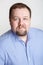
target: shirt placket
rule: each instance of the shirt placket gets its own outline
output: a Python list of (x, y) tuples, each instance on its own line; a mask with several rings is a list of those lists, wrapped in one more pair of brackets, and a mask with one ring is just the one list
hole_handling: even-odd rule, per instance
[(25, 51), (28, 64), (29, 65), (34, 65), (33, 62), (32, 55), (31, 54), (30, 47), (26, 45), (28, 44), (25, 44)]
[(27, 44), (25, 44), (25, 51), (27, 60), (28, 64), (29, 65), (29, 60), (27, 50)]

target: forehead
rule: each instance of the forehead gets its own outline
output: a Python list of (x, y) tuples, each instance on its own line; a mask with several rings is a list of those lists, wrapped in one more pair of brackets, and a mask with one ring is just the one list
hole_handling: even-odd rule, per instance
[(25, 16), (30, 16), (30, 13), (28, 9), (26, 8), (17, 8), (12, 10), (12, 15), (15, 15), (22, 16), (20, 15)]

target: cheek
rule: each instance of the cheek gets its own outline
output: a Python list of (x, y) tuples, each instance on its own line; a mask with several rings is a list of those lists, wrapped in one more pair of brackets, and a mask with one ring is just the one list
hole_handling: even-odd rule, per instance
[(26, 25), (27, 31), (29, 30), (31, 23), (29, 21)]
[(16, 28), (18, 25), (15, 21), (13, 24), (13, 28), (14, 26)]
[(26, 23), (27, 28), (30, 27), (30, 23), (31, 24), (29, 21), (28, 23)]
[(16, 27), (19, 25), (15, 22), (12, 22), (11, 24), (11, 28), (14, 30), (16, 30)]

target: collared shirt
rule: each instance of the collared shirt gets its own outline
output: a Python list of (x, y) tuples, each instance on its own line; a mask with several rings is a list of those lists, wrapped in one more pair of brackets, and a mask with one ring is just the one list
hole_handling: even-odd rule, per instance
[(5, 33), (4, 35), (0, 36), (0, 65), (43, 65), (43, 31), (38, 29), (32, 28), (29, 30), (27, 43), (26, 45), (24, 41), (23, 41), (13, 32), (11, 30)]

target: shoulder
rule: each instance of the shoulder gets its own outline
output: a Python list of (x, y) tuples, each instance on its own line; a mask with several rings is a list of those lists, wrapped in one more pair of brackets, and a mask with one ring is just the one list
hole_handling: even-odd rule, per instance
[(13, 44), (15, 43), (15, 33), (14, 35), (10, 29), (9, 31), (0, 36), (0, 51), (4, 51), (6, 53), (8, 50), (9, 52), (9, 49), (13, 48)]
[(38, 36), (42, 35), (43, 37), (43, 30), (36, 28), (30, 28), (30, 29), (29, 33), (33, 35), (40, 35)]
[(30, 28), (31, 33), (32, 31), (37, 32), (43, 33), (43, 30), (36, 28)]
[(3, 47), (8, 46), (11, 41), (12, 36), (11, 35), (11, 30), (8, 31), (2, 35), (0, 37), (0, 47), (3, 46)]
[(8, 31), (0, 36), (0, 41), (8, 39), (11, 34), (11, 30)]
[(9, 52), (9, 48), (10, 49), (12, 45), (10, 44), (12, 43), (11, 40), (11, 30), (8, 31), (2, 35), (0, 37), (0, 57), (2, 57), (4, 59), (7, 52), (8, 50)]
[[(39, 57), (39, 54), (41, 58), (43, 55), (43, 49), (42, 51), (43, 47), (43, 30), (42, 30), (35, 28), (31, 28), (29, 32), (30, 34), (30, 43), (31, 41), (30, 45), (32, 48), (34, 54)], [(40, 51), (39, 52), (39, 50), (40, 50)]]
[(43, 30), (42, 30), (35, 28), (31, 28), (29, 32), (30, 37), (32, 40), (33, 41), (37, 42), (35, 43), (40, 43), (41, 44), (42, 43), (43, 45)]

